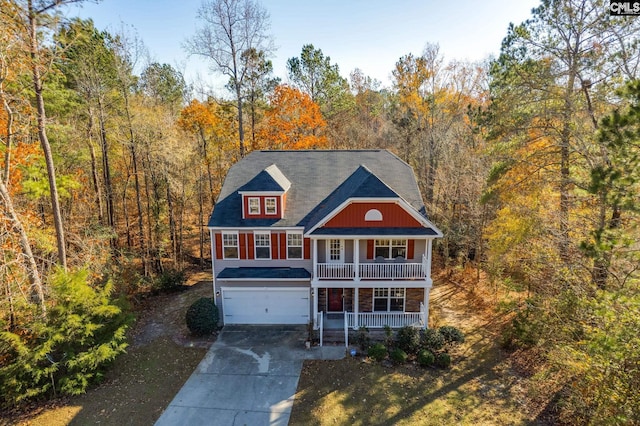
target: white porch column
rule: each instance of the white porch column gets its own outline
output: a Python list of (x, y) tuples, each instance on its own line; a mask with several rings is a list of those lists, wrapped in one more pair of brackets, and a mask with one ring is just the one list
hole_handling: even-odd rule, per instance
[[(354, 253), (353, 253), (355, 273), (355, 281), (360, 281), (359, 260), (359, 248), (360, 240), (355, 238), (354, 243)], [(357, 309), (355, 311), (357, 314)]]
[(427, 255), (426, 275), (426, 279), (428, 282), (430, 286), (432, 282), (431, 277), (431, 273), (432, 251), (432, 243), (433, 239), (427, 239), (426, 242), (427, 243), (426, 247)]
[(318, 240), (314, 238), (313, 240), (312, 238), (313, 244), (312, 251), (313, 267), (312, 276), (312, 280), (318, 279), (317, 275), (318, 247)]
[(429, 299), (431, 287), (426, 287), (425, 289), (424, 300), (423, 305), (424, 303), (425, 315), (425, 327), (423, 328), (427, 329), (428, 328), (429, 314)]
[(314, 329), (318, 329), (318, 325), (317, 321), (318, 317), (318, 289), (312, 282), (311, 292), (311, 296), (313, 308), (313, 325)]
[(358, 325), (359, 321), (358, 322), (359, 308), (359, 287), (355, 287), (354, 298), (354, 303), (353, 301), (354, 307), (355, 325), (355, 329), (359, 329)]

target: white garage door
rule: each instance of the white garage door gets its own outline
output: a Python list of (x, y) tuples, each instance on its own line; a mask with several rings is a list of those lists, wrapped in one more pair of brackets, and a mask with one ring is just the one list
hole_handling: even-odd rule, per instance
[(234, 288), (222, 287), (223, 307), (224, 320), (225, 324), (308, 324), (310, 317), (309, 288), (266, 288), (262, 287), (240, 288)]

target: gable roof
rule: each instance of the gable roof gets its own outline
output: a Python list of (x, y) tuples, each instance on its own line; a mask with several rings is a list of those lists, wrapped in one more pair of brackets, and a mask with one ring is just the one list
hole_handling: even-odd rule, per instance
[(291, 186), (291, 183), (274, 163), (260, 172), (251, 180), (240, 188), (239, 189), (240, 192), (287, 192)]
[[(208, 223), (209, 227), (227, 227), (231, 228), (276, 226), (281, 227), (302, 227), (306, 230), (323, 218), (323, 213), (329, 213), (349, 198), (401, 198), (419, 213), (426, 218), (426, 212), (413, 171), (409, 165), (387, 150), (301, 150), (297, 151), (254, 151), (231, 167), (224, 181), (218, 200)], [(278, 171), (290, 184), (284, 215), (281, 219), (242, 219), (241, 191), (264, 190), (262, 184), (271, 186), (275, 182), (281, 189), (283, 182), (277, 175)], [(272, 166), (271, 173), (265, 170)]]

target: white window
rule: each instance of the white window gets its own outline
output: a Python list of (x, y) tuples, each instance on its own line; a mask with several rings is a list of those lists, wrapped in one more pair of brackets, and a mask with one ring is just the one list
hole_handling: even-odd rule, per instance
[(255, 197), (250, 197), (248, 200), (249, 211), (249, 215), (259, 215), (260, 213), (260, 199)]
[(385, 259), (394, 259), (398, 257), (406, 258), (407, 248), (407, 241), (398, 239), (390, 240), (384, 239), (386, 240), (375, 240), (375, 257), (381, 257)]
[(382, 221), (383, 219), (382, 213), (379, 210), (375, 209), (371, 209), (370, 211), (369, 209), (365, 215), (365, 221)]
[(373, 311), (391, 311), (404, 312), (405, 292), (405, 288), (375, 288), (374, 290)]
[(270, 233), (255, 233), (255, 259), (271, 259), (271, 248)]
[(275, 215), (276, 213), (276, 198), (265, 198), (265, 214), (270, 215)]
[(288, 233), (287, 236), (287, 259), (303, 259), (303, 238), (302, 233)]
[(238, 233), (222, 233), (223, 257), (225, 259), (239, 259), (238, 240)]

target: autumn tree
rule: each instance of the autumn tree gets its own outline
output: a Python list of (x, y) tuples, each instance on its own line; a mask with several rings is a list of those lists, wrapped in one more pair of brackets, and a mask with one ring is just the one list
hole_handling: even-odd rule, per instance
[(265, 124), (259, 135), (261, 147), (267, 149), (299, 149), (322, 148), (326, 147), (327, 143), (326, 137), (318, 134), (327, 125), (321, 115), (319, 106), (312, 101), (309, 95), (287, 85), (278, 85), (270, 99), (270, 107), (265, 116)]
[(254, 63), (255, 57), (251, 52), (263, 52), (266, 56), (273, 49), (268, 34), (270, 24), (268, 12), (258, 3), (251, 0), (204, 0), (199, 9), (197, 17), (202, 22), (202, 26), (197, 30), (195, 35), (186, 42), (186, 48), (189, 53), (202, 56), (212, 61), (214, 69), (229, 78), (229, 86), (235, 95), (238, 123), (239, 155), (243, 157), (246, 151), (245, 143), (243, 110), (244, 102), (244, 95), (246, 91), (250, 73), (255, 71)]

